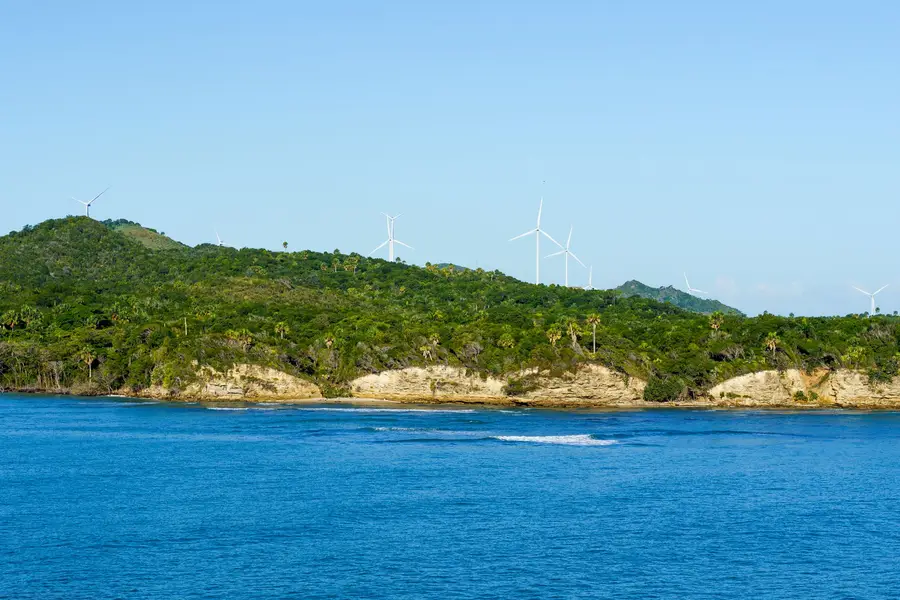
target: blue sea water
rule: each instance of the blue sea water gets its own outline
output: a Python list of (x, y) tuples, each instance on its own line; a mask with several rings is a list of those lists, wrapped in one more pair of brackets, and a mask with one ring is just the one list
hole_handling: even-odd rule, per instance
[(510, 410), (445, 407), (436, 410), (334, 406), (212, 408), (129, 400), (0, 395), (0, 598), (305, 598), (617, 598), (897, 598), (900, 594), (900, 413), (707, 411), (671, 410), (616, 412)]

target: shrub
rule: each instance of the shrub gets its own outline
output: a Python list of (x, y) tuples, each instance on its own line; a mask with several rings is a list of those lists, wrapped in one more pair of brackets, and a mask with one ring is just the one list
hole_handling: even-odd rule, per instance
[(537, 388), (537, 384), (527, 378), (510, 378), (503, 389), (504, 393), (508, 396), (521, 396)]
[(685, 385), (679, 378), (662, 378), (653, 376), (649, 379), (643, 393), (644, 400), (650, 402), (670, 402), (678, 400), (685, 392)]

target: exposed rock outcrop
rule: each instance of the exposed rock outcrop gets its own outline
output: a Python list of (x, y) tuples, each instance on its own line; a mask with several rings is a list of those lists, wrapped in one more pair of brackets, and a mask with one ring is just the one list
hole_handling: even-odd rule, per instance
[(709, 395), (713, 403), (730, 406), (830, 406), (872, 408), (887, 408), (900, 407), (900, 377), (888, 382), (871, 383), (865, 373), (847, 370), (830, 371), (822, 369), (808, 374), (794, 369), (783, 371), (764, 371), (740, 376), (721, 383), (710, 390)]
[(351, 393), (354, 398), (378, 398), (407, 401), (484, 402), (492, 402), (506, 399), (503, 389), (506, 383), (503, 379), (466, 374), (464, 369), (446, 366), (432, 366), (427, 368), (413, 367), (367, 375), (351, 382)]
[(158, 398), (210, 400), (233, 400), (237, 401), (250, 400), (263, 400), (275, 402), (284, 402), (322, 397), (321, 389), (310, 382), (271, 368), (246, 364), (237, 364), (223, 373), (207, 366), (198, 368), (198, 380), (190, 384), (183, 390), (171, 390), (157, 385), (142, 391), (141, 395)]
[(507, 379), (467, 374), (465, 369), (446, 366), (414, 367), (368, 375), (351, 382), (351, 394), (358, 398), (378, 398), (414, 402), (484, 402), (498, 404), (516, 404), (542, 406), (601, 406), (632, 405), (642, 401), (644, 382), (615, 372), (599, 365), (585, 365), (575, 373), (566, 373), (560, 378), (545, 377), (529, 372), (521, 373), (513, 378), (527, 377), (527, 385), (521, 394), (511, 396), (506, 394)]

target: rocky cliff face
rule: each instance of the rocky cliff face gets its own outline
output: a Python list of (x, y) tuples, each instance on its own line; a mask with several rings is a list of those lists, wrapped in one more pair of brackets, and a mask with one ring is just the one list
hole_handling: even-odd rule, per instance
[(446, 366), (416, 367), (364, 376), (351, 382), (351, 390), (353, 397), (428, 402), (480, 402), (548, 406), (602, 406), (631, 405), (641, 401), (644, 385), (642, 381), (628, 378), (599, 365), (590, 365), (580, 368), (576, 374), (567, 373), (561, 378), (538, 377), (532, 373), (522, 373), (517, 376), (529, 377), (527, 391), (512, 397), (505, 393), (506, 379), (467, 375), (464, 369)]
[(208, 367), (201, 367), (198, 371), (198, 381), (189, 385), (182, 391), (171, 390), (159, 387), (148, 388), (142, 395), (159, 398), (210, 400), (263, 400), (275, 402), (284, 402), (322, 397), (321, 390), (312, 383), (274, 369), (248, 364), (238, 364), (223, 373)]
[(386, 371), (361, 377), (351, 382), (351, 393), (353, 397), (411, 401), (490, 402), (506, 399), (503, 389), (507, 381), (490, 377), (482, 378), (476, 375), (467, 375), (464, 369), (445, 366), (432, 366), (427, 368), (413, 367), (400, 370)]
[(712, 401), (718, 404), (733, 406), (802, 406), (807, 405), (870, 408), (889, 408), (900, 407), (900, 377), (890, 382), (870, 384), (866, 374), (845, 370), (834, 371), (820, 370), (809, 374), (796, 370), (781, 371), (765, 371), (741, 376), (722, 383), (710, 390), (709, 395)]

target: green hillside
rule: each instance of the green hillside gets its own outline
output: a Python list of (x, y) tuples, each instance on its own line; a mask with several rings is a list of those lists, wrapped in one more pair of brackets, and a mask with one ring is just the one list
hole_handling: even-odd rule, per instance
[(686, 293), (671, 286), (653, 288), (635, 280), (631, 280), (616, 288), (624, 297), (636, 296), (672, 304), (685, 310), (703, 314), (710, 314), (718, 312), (728, 315), (744, 315), (741, 311), (715, 300), (702, 298)]
[(187, 247), (183, 244), (171, 239), (153, 229), (144, 227), (139, 224), (123, 219), (117, 220), (107, 220), (102, 222), (109, 228), (132, 238), (148, 248), (155, 250), (168, 250), (183, 249)]
[(166, 251), (153, 250), (128, 227), (111, 227), (81, 216), (46, 222), (0, 238), (0, 386), (17, 389), (63, 387), (84, 392), (135, 391), (157, 384), (179, 389), (194, 379), (197, 364), (221, 369), (239, 362), (270, 366), (316, 382), (328, 394), (345, 394), (351, 380), (363, 374), (416, 365), (445, 364), (463, 367), (474, 373), (510, 376), (509, 394), (527, 389), (529, 382), (513, 375), (528, 366), (547, 374), (559, 375), (588, 361), (649, 380), (648, 399), (664, 400), (699, 392), (729, 377), (761, 369), (850, 367), (868, 370), (873, 380), (894, 375), (900, 366), (899, 320), (893, 316), (825, 318), (747, 317), (698, 314), (638, 296), (623, 298), (616, 291), (590, 291), (523, 283), (497, 272), (416, 267), (350, 254), (236, 249), (205, 244), (193, 248), (179, 244)]

